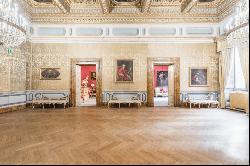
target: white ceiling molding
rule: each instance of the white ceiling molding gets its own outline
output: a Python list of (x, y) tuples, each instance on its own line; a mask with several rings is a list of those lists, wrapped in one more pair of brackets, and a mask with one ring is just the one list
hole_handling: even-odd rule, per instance
[(215, 38), (204, 38), (199, 37), (179, 38), (175, 38), (177, 37), (172, 38), (168, 37), (169, 38), (158, 38), (154, 37), (136, 38), (132, 38), (122, 37), (124, 38), (118, 37), (106, 38), (102, 38), (96, 39), (98, 38), (93, 38), (79, 37), (75, 38), (61, 37), (62, 38), (57, 37), (53, 37), (53, 39), (44, 37), (32, 37), (31, 40), (32, 44), (33, 43), (39, 44), (37, 43), (46, 44), (52, 44), (56, 43), (65, 44), (86, 44), (103, 43), (103, 44), (110, 43), (146, 43), (144, 44), (153, 43), (213, 43), (215, 42)]
[(54, 43), (54, 42), (65, 43), (80, 43), (85, 43), (92, 42), (96, 43), (103, 42), (130, 42), (134, 43), (139, 42), (182, 42), (181, 39), (184, 42), (213, 42), (213, 39), (219, 35), (219, 24), (184, 24), (186, 25), (178, 24), (131, 24), (127, 25), (121, 24), (112, 24), (114, 25), (106, 24), (91, 24), (93, 25), (85, 24), (59, 25), (36, 24), (32, 26), (31, 42)]

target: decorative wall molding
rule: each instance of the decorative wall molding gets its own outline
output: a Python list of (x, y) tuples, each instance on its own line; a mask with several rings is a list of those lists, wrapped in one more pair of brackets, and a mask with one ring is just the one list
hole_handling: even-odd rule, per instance
[(131, 25), (117, 24), (110, 25), (108, 24), (100, 25), (92, 24), (86, 25), (82, 24), (62, 25), (36, 24), (31, 25), (32, 30), (31, 39), (32, 43), (102, 43), (113, 43), (118, 42), (129, 43), (141, 43), (145, 42), (168, 43), (209, 43), (214, 42), (214, 40), (219, 34), (219, 24), (156, 24), (152, 25), (148, 24), (129, 24)]
[(24, 91), (17, 92), (19, 91), (15, 92), (1, 92), (0, 95), (0, 108), (4, 108), (9, 107), (20, 105), (25, 105), (26, 103), (26, 92)]

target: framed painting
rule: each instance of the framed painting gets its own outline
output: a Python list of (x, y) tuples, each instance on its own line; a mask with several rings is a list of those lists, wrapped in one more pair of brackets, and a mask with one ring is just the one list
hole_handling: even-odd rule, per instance
[(41, 68), (40, 71), (40, 79), (43, 80), (61, 80), (61, 73), (60, 68)]
[(190, 87), (201, 87), (208, 86), (208, 68), (190, 68), (189, 71), (189, 79)]
[(133, 82), (134, 80), (134, 60), (117, 60), (116, 63), (116, 71), (115, 76), (116, 82)]
[(96, 80), (96, 72), (91, 72), (91, 80)]
[(168, 71), (157, 71), (157, 75), (156, 84), (157, 87), (167, 87), (168, 85)]

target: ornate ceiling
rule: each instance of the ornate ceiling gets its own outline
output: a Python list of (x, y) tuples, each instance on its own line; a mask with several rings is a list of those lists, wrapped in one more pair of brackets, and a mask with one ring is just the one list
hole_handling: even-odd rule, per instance
[(234, 4), (235, 4), (240, 0), (23, 0), (25, 8), (29, 15), (32, 22), (39, 23), (73, 23), (71, 24), (80, 23), (169, 23), (167, 22), (176, 23), (214, 23), (220, 21), (232, 12)]

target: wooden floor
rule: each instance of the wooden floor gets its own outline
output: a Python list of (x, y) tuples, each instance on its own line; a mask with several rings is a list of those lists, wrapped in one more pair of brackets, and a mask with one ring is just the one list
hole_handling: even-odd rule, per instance
[(109, 111), (105, 108), (94, 108), (88, 108), (52, 109), (48, 109), (44, 111), (39, 109), (35, 111), (27, 110), (20, 112), (16, 112), (0, 114), (0, 164), (249, 164), (249, 117), (242, 113), (222, 110), (194, 109), (193, 110), (178, 108), (168, 108), (114, 109)]

